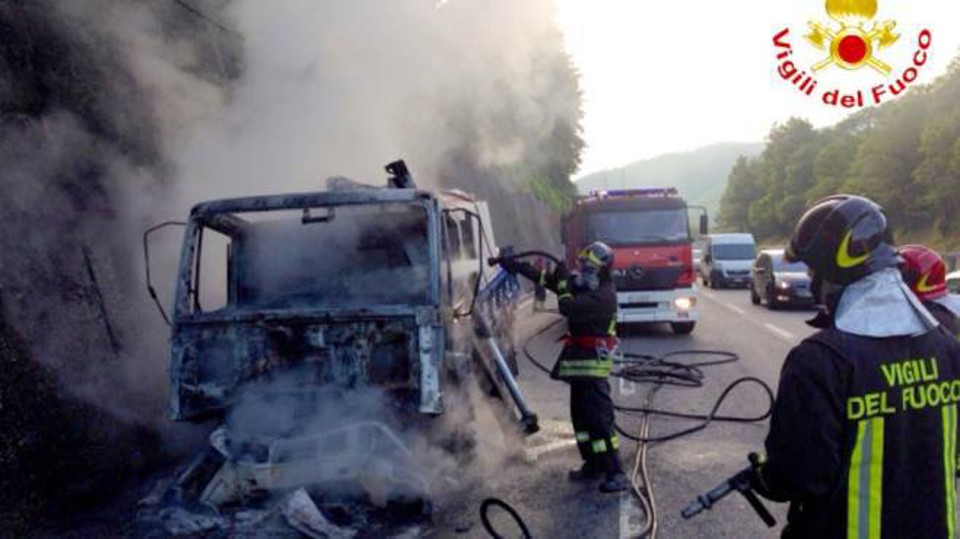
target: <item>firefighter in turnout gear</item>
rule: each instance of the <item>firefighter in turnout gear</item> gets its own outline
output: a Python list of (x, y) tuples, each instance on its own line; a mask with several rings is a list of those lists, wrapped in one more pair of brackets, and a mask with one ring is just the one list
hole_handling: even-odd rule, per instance
[(899, 253), (903, 260), (901, 267), (901, 272), (905, 281), (931, 314), (939, 321), (942, 327), (955, 337), (960, 338), (960, 302), (956, 296), (949, 294), (946, 282), (946, 265), (938, 253), (922, 245), (908, 245), (900, 248)]
[(610, 273), (613, 261), (613, 250), (604, 243), (594, 242), (579, 253), (577, 271), (570, 274), (561, 263), (552, 275), (528, 263), (509, 259), (502, 260), (501, 264), (506, 271), (523, 275), (557, 294), (560, 313), (567, 318), (569, 333), (563, 337), (564, 346), (550, 376), (570, 383), (571, 416), (579, 451), (584, 463), (579, 469), (570, 472), (569, 479), (576, 481), (602, 480), (599, 487), (602, 492), (619, 492), (627, 489), (629, 484), (619, 462), (619, 440), (615, 427), (615, 412), (608, 378), (619, 342), (616, 335), (617, 303), (616, 291)]
[(804, 261), (810, 270), (812, 288), (824, 307), (810, 323), (821, 330), (792, 349), (784, 362), (765, 446), (767, 457), (751, 478), (756, 491), (773, 500), (791, 502), (783, 537), (850, 538), (956, 537), (957, 407), (960, 402), (960, 343), (938, 328), (938, 323), (903, 282), (898, 266), (900, 261), (881, 208), (868, 199), (840, 194), (817, 202), (799, 219), (785, 255), (792, 261)]

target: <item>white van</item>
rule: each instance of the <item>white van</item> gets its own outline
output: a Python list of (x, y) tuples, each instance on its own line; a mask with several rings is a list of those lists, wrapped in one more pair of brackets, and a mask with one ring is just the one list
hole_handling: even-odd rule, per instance
[(750, 281), (750, 272), (753, 261), (756, 255), (756, 243), (753, 235), (749, 233), (728, 233), (726, 234), (713, 234), (706, 237), (704, 244), (700, 269), (701, 276), (705, 286), (712, 288), (718, 288), (731, 286), (742, 287), (747, 287)]

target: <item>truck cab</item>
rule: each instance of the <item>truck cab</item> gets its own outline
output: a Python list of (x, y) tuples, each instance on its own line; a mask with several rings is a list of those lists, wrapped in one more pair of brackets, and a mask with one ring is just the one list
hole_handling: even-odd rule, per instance
[(458, 190), (436, 193), (412, 188), (379, 188), (341, 182), (339, 187), (325, 192), (286, 194), (210, 201), (196, 205), (191, 211), (183, 241), (172, 314), (170, 418), (196, 422), (228, 410), (247, 385), (294, 371), (295, 391), (308, 392), (320, 386), (375, 387), (387, 390), (400, 407), (419, 414), (437, 415), (443, 412), (444, 385), (475, 366), (473, 315), (483, 312), (507, 355), (512, 354), (512, 303), (500, 296), (513, 294), (509, 285), (486, 295), (498, 300), (477, 304), (476, 293), (493, 280), (495, 270), (482, 262), (496, 249), (485, 204)]
[[(615, 250), (615, 259), (612, 274), (618, 297), (618, 321), (619, 325), (668, 322), (675, 333), (686, 334), (692, 332), (699, 317), (692, 246), (693, 242), (690, 226), (690, 209), (674, 188), (652, 189), (600, 191), (578, 199), (563, 221), (563, 238), (566, 264), (574, 268), (579, 250), (594, 241), (603, 241)], [(700, 220), (702, 233), (707, 232), (705, 211)]]

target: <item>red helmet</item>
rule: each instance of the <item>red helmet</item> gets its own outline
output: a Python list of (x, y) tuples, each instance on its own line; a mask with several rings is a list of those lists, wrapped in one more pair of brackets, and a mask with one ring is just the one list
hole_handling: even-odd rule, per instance
[(929, 301), (939, 298), (947, 294), (946, 275), (946, 265), (938, 253), (922, 245), (908, 245), (899, 249), (899, 254), (903, 259), (901, 271), (905, 281), (920, 300)]

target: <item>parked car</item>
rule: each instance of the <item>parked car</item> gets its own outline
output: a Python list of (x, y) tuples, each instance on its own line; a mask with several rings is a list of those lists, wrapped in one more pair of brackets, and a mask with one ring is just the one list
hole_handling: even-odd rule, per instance
[(956, 271), (949, 273), (946, 277), (946, 281), (948, 288), (949, 292), (953, 294), (960, 294), (960, 271)]
[(815, 301), (810, 289), (810, 279), (807, 273), (807, 266), (801, 262), (786, 262), (783, 257), (784, 251), (781, 249), (760, 251), (751, 269), (751, 277), (749, 286), (751, 301), (754, 305), (765, 303), (768, 308), (773, 309), (781, 306), (792, 305), (813, 305)]
[(719, 288), (731, 286), (745, 287), (749, 285), (751, 264), (756, 256), (756, 247), (753, 235), (748, 233), (725, 233), (723, 234), (712, 234), (706, 237), (703, 249), (703, 256), (700, 272), (704, 285), (713, 288)]

